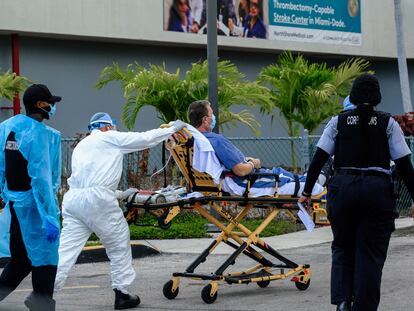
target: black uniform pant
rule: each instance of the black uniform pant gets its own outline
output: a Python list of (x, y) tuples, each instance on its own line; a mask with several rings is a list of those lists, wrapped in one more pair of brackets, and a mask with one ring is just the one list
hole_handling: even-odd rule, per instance
[(0, 276), (0, 301), (9, 295), (13, 291), (14, 291), (27, 275), (31, 272), (32, 274), (32, 280), (33, 292), (27, 301), (27, 305), (31, 306), (29, 310), (54, 310), (53, 292), (57, 266), (51, 265), (39, 266), (33, 267), (27, 253), (26, 248), (23, 241), (19, 223), (13, 208), (13, 203), (10, 202), (11, 221), (10, 234), (10, 248), (11, 258)]
[(331, 304), (337, 304), (343, 301), (353, 301), (353, 310), (364, 311), (377, 310), (380, 299), (380, 290), (383, 266), (386, 259), (389, 242), (391, 234), (394, 229), (395, 207), (395, 200), (393, 196), (390, 180), (386, 175), (380, 176), (360, 176), (335, 174), (328, 184), (328, 215), (333, 232), (331, 282)]

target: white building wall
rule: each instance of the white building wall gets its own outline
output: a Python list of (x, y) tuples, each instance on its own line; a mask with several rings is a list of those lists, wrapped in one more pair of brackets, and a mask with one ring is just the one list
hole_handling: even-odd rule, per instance
[[(13, 32), (20, 32), (38, 35), (69, 36), (78, 38), (102, 40), (117, 40), (138, 41), (166, 45), (183, 45), (201, 46), (206, 44), (206, 36), (163, 31), (163, 0), (13, 0), (0, 0), (0, 32), (6, 33)], [(264, 51), (281, 50), (291, 50), (304, 52), (351, 55), (392, 58), (396, 57), (395, 27), (394, 18), (394, 0), (361, 0), (361, 10), (362, 46), (351, 46), (252, 39), (242, 39), (231, 37), (219, 37), (218, 42), (220, 46), (230, 49), (251, 49)], [(402, 0), (402, 12), (404, 23), (404, 34), (406, 41), (406, 53), (408, 58), (414, 58), (414, 19), (411, 18), (414, 12), (414, 0)]]
[[(167, 32), (163, 31), (163, 0), (0, 0), (0, 72), (11, 68), (10, 33), (20, 33), (20, 73), (35, 82), (47, 84), (55, 92), (64, 98), (56, 117), (49, 123), (62, 131), (64, 136), (72, 136), (79, 132), (85, 132), (89, 117), (96, 111), (107, 111), (120, 121), (124, 100), (119, 84), (111, 83), (101, 91), (96, 90), (95, 86), (102, 68), (117, 62), (123, 67), (136, 61), (141, 65), (166, 63), (167, 70), (174, 72), (179, 67), (183, 73), (195, 62), (206, 58), (206, 36)], [(396, 114), (403, 113), (401, 101), (396, 53), (393, 0), (362, 0), (362, 45), (358, 47), (300, 43), (281, 41), (219, 37), (219, 57), (233, 62), (250, 80), (254, 80), (262, 67), (276, 61), (280, 51), (287, 49), (304, 52), (312, 61), (324, 61), (336, 65), (350, 56), (360, 55), (371, 61), (371, 67), (380, 79), (383, 98), (380, 109)], [(414, 99), (414, 20), (410, 18), (414, 11), (414, 0), (401, 0), (411, 86), (411, 95)], [(270, 116), (264, 116), (252, 109), (262, 126), (262, 136), (286, 136), (277, 112), (275, 112), (276, 121), (271, 123)], [(159, 123), (155, 110), (147, 107), (139, 114), (135, 130), (145, 130), (156, 127)], [(251, 136), (250, 130), (243, 125), (238, 128), (231, 128), (224, 131), (227, 136)], [(12, 110), (0, 110), (0, 121), (11, 116)], [(11, 106), (11, 101), (0, 100), (0, 107)]]

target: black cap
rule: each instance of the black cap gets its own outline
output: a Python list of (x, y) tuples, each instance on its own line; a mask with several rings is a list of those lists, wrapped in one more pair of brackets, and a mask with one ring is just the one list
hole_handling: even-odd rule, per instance
[(51, 103), (60, 102), (62, 98), (60, 96), (56, 96), (52, 95), (50, 91), (46, 85), (40, 84), (33, 84), (27, 88), (23, 96), (23, 102), (26, 107), (30, 106), (34, 106), (37, 102), (38, 101), (45, 101)]
[(378, 105), (381, 101), (381, 95), (379, 81), (374, 75), (370, 74), (362, 74), (355, 79), (352, 86), (350, 94), (350, 100), (354, 105), (358, 105), (366, 103), (374, 106)]

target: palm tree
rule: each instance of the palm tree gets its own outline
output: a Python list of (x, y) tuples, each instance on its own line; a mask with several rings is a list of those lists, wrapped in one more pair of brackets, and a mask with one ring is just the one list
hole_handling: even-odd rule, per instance
[(12, 100), (16, 95), (17, 93), (21, 92), (26, 89), (29, 83), (28, 79), (24, 77), (18, 76), (14, 73), (7, 71), (8, 72), (0, 73), (0, 98), (4, 98), (8, 100)]
[[(123, 121), (129, 129), (133, 128), (140, 109), (149, 105), (155, 107), (162, 122), (168, 122), (176, 119), (187, 120), (187, 112), (189, 104), (194, 101), (208, 98), (208, 88), (207, 61), (192, 64), (191, 69), (186, 72), (182, 80), (180, 76), (180, 68), (172, 73), (166, 71), (165, 65), (150, 65), (147, 69), (135, 63), (130, 65), (123, 71), (118, 64), (104, 68), (97, 84), (98, 90), (111, 81), (120, 81), (126, 101), (123, 112)], [(270, 93), (267, 88), (256, 82), (249, 82), (236, 66), (227, 61), (219, 61), (218, 66), (218, 96), (220, 113), (219, 126), (236, 126), (240, 123), (247, 125), (254, 133), (258, 135), (260, 125), (252, 114), (246, 109), (238, 113), (231, 112), (230, 108), (233, 104), (248, 106), (259, 106), (262, 111), (268, 111), (272, 106)]]
[[(272, 64), (262, 69), (258, 79), (261, 84), (269, 87), (272, 93), (273, 105), (270, 112), (277, 108), (279, 109), (280, 113), (286, 121), (288, 135), (292, 137), (299, 135), (300, 124), (311, 133), (327, 118), (336, 114), (341, 110), (340, 102), (340, 98), (348, 95), (353, 79), (365, 71), (369, 65), (367, 61), (358, 58), (348, 60), (336, 67), (329, 67), (324, 63), (310, 63), (301, 55), (294, 56), (291, 52), (285, 52), (278, 59), (277, 64)], [(293, 141), (291, 141), (292, 161), (292, 166), (296, 166)]]

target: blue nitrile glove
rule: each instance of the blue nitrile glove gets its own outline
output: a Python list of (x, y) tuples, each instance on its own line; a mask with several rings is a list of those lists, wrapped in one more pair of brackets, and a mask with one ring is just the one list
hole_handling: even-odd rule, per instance
[(59, 228), (54, 224), (47, 219), (46, 218), (45, 226), (46, 234), (46, 238), (48, 242), (52, 243), (56, 241), (59, 235)]

